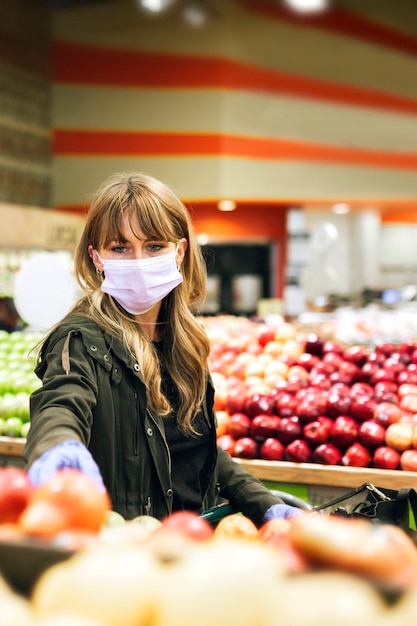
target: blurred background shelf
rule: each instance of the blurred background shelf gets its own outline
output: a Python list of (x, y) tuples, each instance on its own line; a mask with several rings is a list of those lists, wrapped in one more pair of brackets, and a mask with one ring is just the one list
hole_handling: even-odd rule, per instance
[(417, 473), (398, 470), (383, 470), (379, 469), (331, 466), (316, 464), (299, 464), (283, 461), (272, 461), (235, 459), (250, 472), (264, 482), (289, 483), (308, 485), (317, 485), (327, 487), (352, 489), (366, 482), (371, 482), (378, 486), (394, 489), (399, 489), (403, 487), (412, 487), (417, 489)]

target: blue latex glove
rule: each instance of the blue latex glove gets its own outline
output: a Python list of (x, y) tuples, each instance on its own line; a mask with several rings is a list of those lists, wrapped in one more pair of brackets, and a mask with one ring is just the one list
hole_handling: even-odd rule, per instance
[(104, 491), (105, 489), (102, 477), (98, 467), (91, 454), (84, 445), (76, 441), (66, 441), (48, 450), (32, 463), (27, 472), (30, 480), (34, 486), (38, 486), (46, 481), (59, 470), (67, 468), (73, 468), (79, 470), (84, 474), (89, 477)]
[(295, 507), (282, 503), (278, 503), (269, 507), (265, 513), (262, 520), (264, 523), (272, 519), (288, 519), (302, 515), (306, 514), (302, 509)]

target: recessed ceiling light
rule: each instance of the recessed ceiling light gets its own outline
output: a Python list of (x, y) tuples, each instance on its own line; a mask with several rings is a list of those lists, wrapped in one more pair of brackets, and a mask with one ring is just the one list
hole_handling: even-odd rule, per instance
[(345, 214), (350, 212), (351, 208), (347, 203), (336, 203), (332, 208), (332, 212), (336, 214)]
[(204, 233), (201, 233), (197, 235), (197, 240), (200, 245), (205, 245), (208, 243), (209, 239), (209, 238), (208, 234)]
[(156, 13), (164, 11), (169, 8), (173, 3), (174, 5), (175, 0), (137, 0), (137, 3), (140, 8), (153, 13)]
[(286, 5), (293, 10), (302, 13), (311, 13), (323, 11), (327, 10), (329, 7), (329, 0), (283, 0)]
[(234, 200), (228, 199), (224, 199), (219, 201), (217, 206), (220, 211), (232, 211), (236, 209), (236, 203)]

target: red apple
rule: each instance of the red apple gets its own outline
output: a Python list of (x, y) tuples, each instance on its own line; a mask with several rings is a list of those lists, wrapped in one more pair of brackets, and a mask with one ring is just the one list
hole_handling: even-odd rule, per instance
[(346, 450), (342, 457), (341, 464), (345, 466), (362, 467), (368, 467), (371, 462), (371, 455), (366, 447), (360, 443), (361, 442), (356, 441)]
[(255, 394), (252, 396), (247, 398), (245, 405), (245, 412), (248, 416), (252, 418), (260, 414), (267, 414), (271, 415), (274, 411), (275, 400), (270, 396), (266, 394)]
[(359, 367), (353, 362), (347, 361), (343, 361), (339, 368), (339, 374), (346, 375), (349, 381), (348, 384), (352, 384), (357, 381), (361, 379), (361, 371)]
[(397, 377), (397, 382), (399, 385), (404, 384), (417, 384), (417, 371), (413, 369), (410, 369), (410, 367), (407, 367), (404, 371), (399, 373)]
[(390, 392), (396, 394), (398, 391), (398, 384), (396, 381), (382, 380), (375, 383), (374, 388), (374, 394), (377, 399), (386, 392)]
[(285, 386), (286, 391), (294, 394), (303, 389), (308, 388), (308, 379), (299, 377), (293, 376), (292, 377), (288, 377)]
[(374, 416), (374, 419), (379, 423), (385, 427), (387, 427), (391, 424), (397, 422), (402, 418), (403, 412), (401, 408), (395, 404), (388, 402), (381, 402), (377, 404)]
[(371, 352), (368, 356), (368, 363), (373, 363), (378, 365), (382, 367), (385, 362), (386, 358), (387, 358), (382, 352), (374, 351), (375, 352)]
[(350, 415), (359, 422), (363, 422), (373, 418), (375, 414), (376, 408), (378, 404), (374, 399), (364, 396), (360, 396), (353, 399), (351, 404)]
[(235, 439), (229, 434), (223, 434), (225, 435), (220, 435), (217, 439), (217, 445), (219, 445), (223, 450), (227, 452), (232, 456), (234, 456)]
[(348, 347), (344, 352), (343, 355), (344, 360), (351, 362), (360, 367), (366, 362), (368, 357), (368, 353), (366, 349), (362, 346), (358, 345)]
[[(338, 370), (330, 374), (329, 378), (332, 384), (337, 383), (343, 383), (347, 385), (351, 385), (354, 381), (355, 380), (352, 376), (350, 372)], [(359, 375), (358, 378), (356, 379), (359, 379)]]
[(323, 353), (324, 339), (315, 333), (309, 333), (306, 338), (305, 343), (305, 351), (314, 355), (321, 357)]
[(285, 445), (298, 438), (302, 435), (302, 427), (298, 416), (282, 417), (280, 423), (277, 428), (277, 438)]
[(161, 525), (156, 532), (160, 533), (167, 530), (181, 533), (193, 540), (200, 541), (204, 541), (212, 537), (214, 531), (212, 525), (205, 519), (195, 512), (182, 510), (179, 510), (166, 517), (161, 520)]
[(383, 369), (394, 372), (396, 379), (400, 373), (406, 370), (406, 364), (402, 361), (401, 361), (400, 357), (393, 354), (388, 358), (386, 360), (384, 364)]
[(250, 432), (251, 426), (251, 420), (247, 414), (243, 413), (236, 413), (231, 415), (229, 420), (228, 427), (228, 433), (236, 440), (242, 437), (248, 436)]
[(351, 416), (345, 415), (338, 415), (329, 431), (329, 441), (339, 448), (344, 449), (351, 445), (357, 438), (359, 428), (357, 422)]
[(277, 430), (282, 418), (274, 415), (263, 414), (259, 414), (252, 419), (250, 430), (250, 436), (254, 438), (256, 441), (261, 442), (270, 437), (276, 437), (277, 433)]
[(309, 382), (310, 386), (316, 388), (324, 390), (330, 390), (331, 386), (331, 382), (327, 374), (320, 373), (314, 372), (310, 372)]
[(373, 456), (372, 463), (375, 468), (382, 469), (395, 470), (400, 467), (401, 454), (396, 450), (388, 446), (381, 446), (375, 450)]
[(235, 457), (240, 458), (253, 459), (258, 458), (259, 454), (259, 448), (257, 442), (253, 438), (249, 437), (242, 437), (235, 442), (234, 455)]
[(296, 359), (290, 355), (286, 354), (282, 354), (280, 355), (279, 356), (279, 360), (284, 362), (289, 368), (296, 364)]
[(330, 352), (332, 353), (336, 353), (342, 355), (344, 351), (344, 349), (342, 345), (336, 342), (330, 340), (326, 340), (324, 343), (323, 348), (323, 354), (326, 354)]
[(400, 354), (406, 354), (410, 356), (411, 356), (413, 352), (417, 349), (417, 343), (410, 339), (402, 341), (398, 347), (398, 350)]
[(382, 353), (385, 357), (389, 357), (392, 353), (396, 352), (397, 348), (395, 344), (390, 342), (381, 342), (375, 346), (375, 352), (380, 353)]
[(264, 460), (277, 461), (282, 461), (284, 458), (284, 446), (278, 439), (274, 437), (275, 438), (268, 438), (261, 444), (260, 451), (260, 458)]
[(295, 412), (303, 423), (317, 419), (318, 415), (322, 414), (326, 411), (328, 396), (328, 392), (324, 390), (310, 387), (302, 393), (297, 394), (297, 398), (300, 400)]
[(312, 459), (312, 453), (311, 449), (308, 444), (304, 439), (295, 439), (288, 444), (285, 448), (285, 458), (287, 461), (299, 463), (309, 463)]
[(332, 384), (330, 391), (333, 394), (344, 396), (350, 396), (351, 394), (351, 386), (345, 383), (341, 382), (336, 382)]
[(303, 437), (310, 446), (314, 448), (323, 443), (328, 442), (329, 432), (330, 429), (329, 425), (317, 419), (316, 421), (310, 422), (304, 425), (302, 433)]
[(240, 413), (244, 412), (245, 405), (246, 401), (246, 394), (243, 388), (239, 387), (232, 387), (234, 388), (229, 388), (226, 394), (224, 402), (224, 409), (231, 415), (235, 413)]
[(402, 470), (407, 471), (417, 472), (417, 449), (409, 449), (411, 450), (406, 450), (402, 452), (400, 460), (400, 466)]
[(370, 383), (371, 383), (372, 379), (376, 372), (380, 370), (380, 365), (375, 362), (371, 362), (369, 361), (363, 365), (361, 369), (361, 379)]
[(370, 450), (374, 450), (379, 447), (383, 445), (385, 441), (385, 435), (386, 431), (385, 427), (373, 419), (369, 419), (360, 424), (358, 434), (358, 441), (368, 448)]
[(313, 461), (317, 463), (328, 465), (340, 465), (342, 458), (342, 454), (340, 450), (333, 444), (328, 442), (318, 446), (313, 453)]
[(349, 395), (342, 395), (335, 393), (331, 391), (328, 396), (326, 410), (326, 414), (332, 417), (336, 417), (339, 415), (345, 415), (350, 414), (352, 400)]
[(331, 371), (329, 372), (338, 370), (343, 361), (343, 356), (339, 353), (329, 352), (324, 354), (321, 362), (326, 365), (327, 368), (330, 368)]
[(396, 382), (396, 374), (391, 370), (385, 369), (385, 367), (381, 367), (376, 371), (375, 371), (371, 377), (371, 381), (373, 385), (376, 385), (377, 383), (382, 381), (387, 382)]
[(294, 394), (286, 392), (280, 392), (278, 396), (276, 396), (275, 403), (275, 412), (280, 416), (284, 417), (288, 417), (295, 414), (298, 406), (299, 401)]
[(7, 466), (5, 467), (0, 467), (0, 523), (15, 523), (27, 505), (31, 494), (34, 488), (28, 477), (27, 473), (23, 469), (12, 466)]
[(297, 361), (297, 365), (301, 365), (303, 367), (308, 371), (310, 371), (317, 365), (319, 361), (319, 357), (316, 355), (307, 352), (303, 352), (298, 358)]
[(276, 329), (274, 326), (266, 324), (260, 324), (255, 330), (255, 336), (259, 344), (263, 347), (268, 343), (275, 339)]
[(374, 387), (368, 383), (364, 382), (355, 382), (350, 389), (350, 395), (353, 400), (360, 397), (370, 398), (368, 399), (373, 398), (374, 394)]

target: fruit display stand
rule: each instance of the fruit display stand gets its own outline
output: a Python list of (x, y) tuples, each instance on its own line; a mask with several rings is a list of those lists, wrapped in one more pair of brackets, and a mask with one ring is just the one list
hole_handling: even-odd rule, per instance
[(22, 438), (5, 437), (1, 436), (0, 439), (0, 465), (13, 465), (22, 467), (24, 465), (23, 456), (23, 451), (25, 444), (26, 440)]
[(311, 463), (294, 463), (286, 461), (275, 461), (236, 459), (236, 461), (242, 465), (250, 472), (265, 483), (269, 488), (283, 490), (302, 498), (314, 506), (320, 505), (338, 496), (348, 492), (366, 482), (370, 482), (381, 487), (398, 490), (403, 487), (412, 487), (417, 489), (417, 473), (400, 470), (388, 470), (382, 469), (333, 466)]

